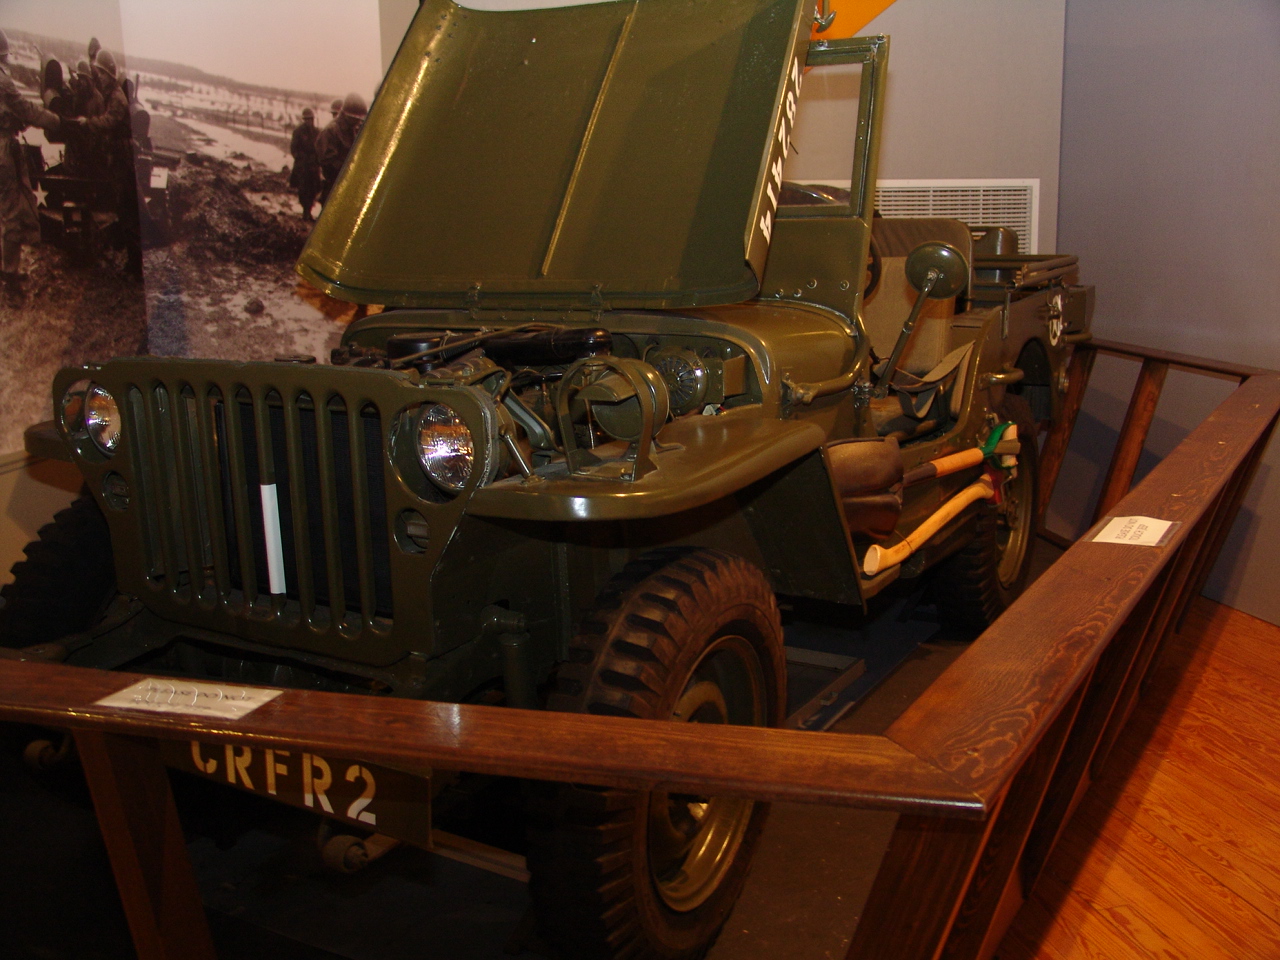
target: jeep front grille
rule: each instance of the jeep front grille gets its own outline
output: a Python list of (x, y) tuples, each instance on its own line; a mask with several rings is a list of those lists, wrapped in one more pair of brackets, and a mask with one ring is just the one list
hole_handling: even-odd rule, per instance
[[(330, 392), (319, 400), (304, 390), (251, 389), (238, 383), (170, 381), (128, 385), (124, 413), (131, 442), (144, 576), (149, 585), (179, 603), (211, 610), (219, 607), (239, 618), (301, 621), (315, 631), (353, 634), (389, 628), (393, 610), (382, 439), (386, 426), (377, 405)], [(263, 509), (273, 498), (279, 509)]]

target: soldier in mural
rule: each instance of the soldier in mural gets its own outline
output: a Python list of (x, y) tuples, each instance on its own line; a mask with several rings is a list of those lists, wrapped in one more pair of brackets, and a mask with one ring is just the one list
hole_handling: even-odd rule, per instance
[[(62, 122), (49, 136), (33, 128), (20, 135), (32, 191), (43, 201), (28, 220), (20, 256), (25, 296), (20, 306), (0, 305), (0, 455), (21, 448), (23, 427), (48, 417), (50, 379), (58, 366), (85, 358), (149, 352), (269, 359), (281, 355), (329, 355), (352, 311), (299, 284), (293, 265), (312, 228), (321, 187), (317, 143), (336, 91), (357, 90), (367, 104), (382, 75), (377, 0), (282, 0), (252, 25), (254, 43), (245, 42), (243, 21), (225, 14), (225, 0), (143, 4), (141, 0), (0, 0), (0, 22), (9, 35), (14, 85), (25, 104), (42, 104)], [(296, 23), (323, 20), (330, 39), (320, 46), (297, 35)], [(337, 122), (344, 132), (332, 170), (335, 176), (358, 125), (358, 117)], [(304, 106), (313, 108), (312, 122), (295, 150), (292, 137)], [(257, 42), (270, 32), (274, 56), (261, 63)], [(340, 96), (332, 112), (341, 116), (345, 101)], [(120, 25), (130, 23), (128, 47)]]
[[(23, 230), (8, 229), (7, 261), (16, 265), (20, 239), (22, 303), (0, 300), (0, 455), (21, 449), (23, 427), (49, 417), (49, 382), (59, 366), (84, 359), (145, 352), (265, 358), (289, 354), (328, 356), (351, 313), (301, 286), (292, 267), (312, 227), (296, 204), (319, 196), (319, 162), (291, 156), (291, 137), (303, 106), (313, 107), (315, 137), (330, 120), (329, 103), (338, 91), (357, 90), (368, 102), (382, 75), (377, 0), (279, 0), (250, 24), (252, 42), (246, 42), (244, 21), (226, 14), (225, 0), (146, 3), (136, 0), (0, 0), (0, 21), (13, 48), (10, 59), (18, 109), (43, 106), (62, 123), (45, 136), (27, 123), (5, 115), (0, 144), (3, 209), (19, 210), (11, 184), (25, 188)], [(322, 22), (326, 40), (297, 32), (297, 24)], [(8, 152), (16, 138), (28, 162), (23, 171)], [(135, 88), (131, 99), (124, 89), (126, 59)], [(263, 35), (270, 36), (272, 57), (259, 56)], [(298, 167), (304, 183), (290, 183), (290, 172)]]
[(95, 136), (81, 125), (66, 122), (100, 115), (105, 110), (105, 103), (93, 80), (89, 62), (81, 58), (63, 82), (59, 61), (50, 59), (46, 64), (42, 96), (47, 107), (63, 121), (55, 136), (50, 137), (51, 142), (62, 142), (64, 146), (64, 172), (73, 176), (94, 178), (105, 176), (94, 145)]
[(309, 106), (302, 111), (302, 121), (292, 132), (290, 151), (294, 161), (289, 183), (296, 190), (302, 210), (302, 219), (312, 221), (312, 209), (320, 190), (320, 164), (318, 152), (319, 131), (314, 123), (314, 112)]
[(142, 272), (139, 211), (133, 143), (134, 133), (129, 99), (117, 77), (117, 67), (113, 55), (108, 50), (99, 50), (95, 55), (92, 71), (93, 82), (104, 103), (102, 111), (94, 116), (82, 117), (76, 120), (94, 135), (93, 148), (104, 167), (104, 172), (112, 182), (115, 192), (115, 206), (122, 239), (128, 253), (127, 270), (140, 279)]
[(51, 131), (57, 128), (60, 120), (55, 114), (23, 97), (19, 92), (9, 73), (9, 43), (7, 35), (0, 29), (0, 275), (5, 297), (10, 303), (23, 300), (22, 247), (40, 241), (39, 220), (27, 162), (17, 138), (19, 133), (33, 125)]
[(319, 135), (317, 148), (323, 180), (321, 203), (326, 202), (330, 191), (339, 174), (367, 113), (367, 104), (363, 97), (355, 93), (350, 93), (342, 100), (340, 113)]
[(81, 59), (77, 63), (70, 81), (72, 96), (72, 106), (76, 116), (89, 117), (98, 115), (105, 107), (105, 103), (93, 81), (91, 65), (87, 59)]

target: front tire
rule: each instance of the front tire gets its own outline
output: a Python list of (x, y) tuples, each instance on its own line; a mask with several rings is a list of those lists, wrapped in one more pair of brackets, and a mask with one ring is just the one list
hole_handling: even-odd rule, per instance
[(37, 539), (24, 548), (26, 559), (12, 566), (13, 581), (0, 589), (0, 647), (19, 648), (57, 641), (68, 635), (86, 630), (99, 620), (116, 591), (115, 567), (107, 522), (95, 500), (84, 495), (54, 516), (53, 521), (39, 530)]
[[(737, 799), (573, 786), (538, 785), (533, 790), (529, 852), (530, 891), (544, 935), (570, 960), (628, 957), (647, 960), (696, 960), (709, 950), (739, 895), (768, 810), (766, 804)], [(557, 710), (692, 722), (775, 725), (781, 722), (785, 702), (782, 628), (773, 592), (761, 571), (740, 558), (716, 550), (672, 548), (651, 553), (628, 565), (601, 594), (596, 609), (584, 619), (548, 705)]]

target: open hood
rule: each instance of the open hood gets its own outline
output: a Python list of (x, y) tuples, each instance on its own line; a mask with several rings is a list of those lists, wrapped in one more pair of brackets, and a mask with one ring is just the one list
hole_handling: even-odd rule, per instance
[(348, 161), (299, 260), (299, 273), (335, 297), (357, 302), (412, 306), (678, 307), (739, 302), (755, 295), (767, 252), (777, 191), (807, 47), (813, 0), (631, 0), (549, 9), (492, 12), (469, 9), (445, 0), (425, 0), (402, 44)]

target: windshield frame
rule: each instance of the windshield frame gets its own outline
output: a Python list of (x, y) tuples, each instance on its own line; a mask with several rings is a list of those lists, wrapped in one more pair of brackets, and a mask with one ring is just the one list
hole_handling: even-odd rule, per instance
[(851, 216), (860, 219), (869, 226), (874, 212), (874, 199), (885, 77), (889, 44), (888, 37), (881, 35), (829, 41), (819, 40), (810, 42), (806, 59), (806, 68), (817, 68), (846, 64), (862, 64), (858, 101), (857, 124), (850, 181), (850, 204), (779, 205), (776, 216), (788, 218)]

